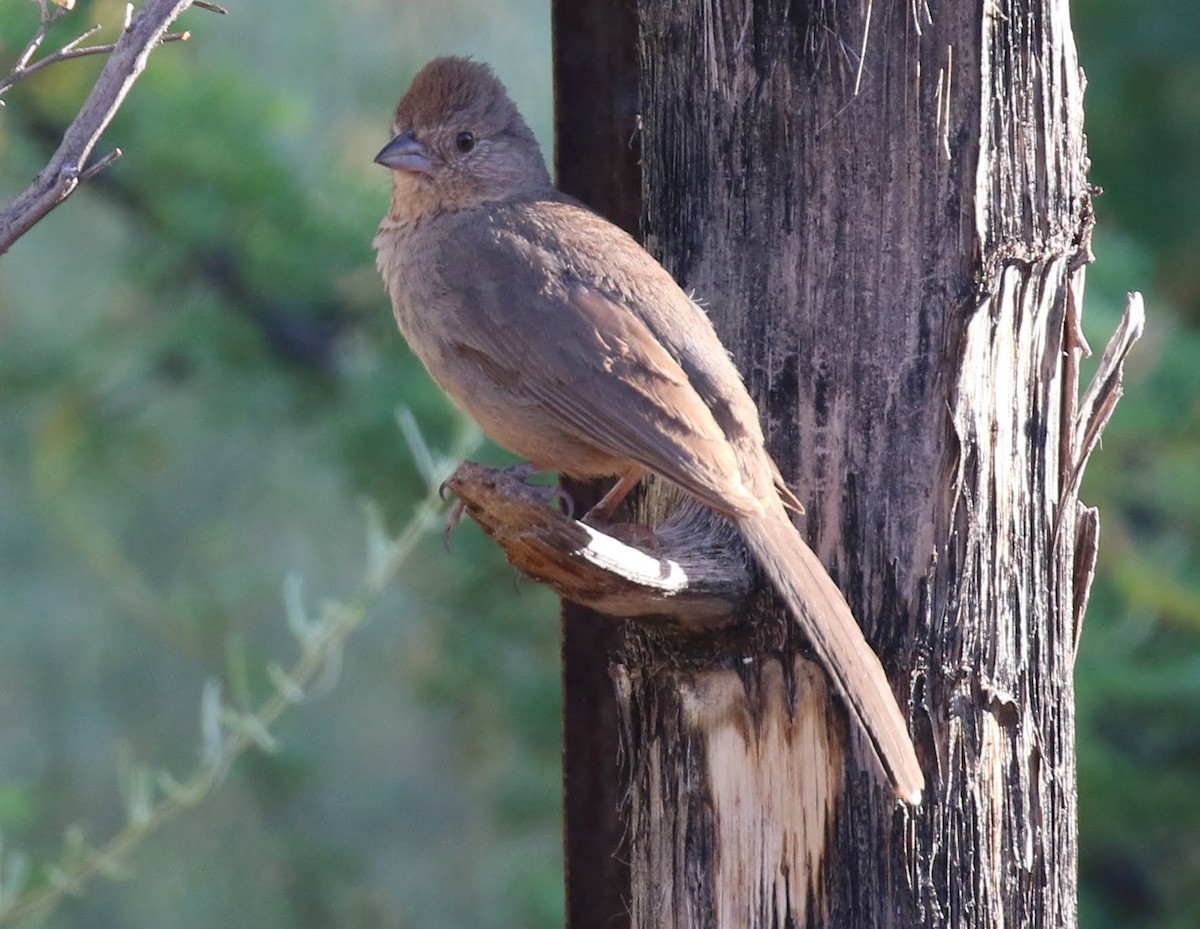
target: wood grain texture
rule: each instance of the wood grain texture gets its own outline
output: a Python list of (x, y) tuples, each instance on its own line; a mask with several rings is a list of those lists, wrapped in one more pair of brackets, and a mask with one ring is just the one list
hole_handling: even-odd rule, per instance
[(632, 883), (630, 905), (633, 925), (702, 926), (783, 925), (788, 913), (805, 913), (813, 896), (831, 818), (841, 792), (843, 732), (831, 726), (824, 710), (828, 696), (824, 674), (811, 663), (797, 658), (788, 670), (772, 657), (759, 666), (747, 656), (739, 667), (700, 672), (619, 665), (617, 681), (632, 760), (629, 816)]
[[(843, 589), (911, 719), (930, 788), (919, 810), (897, 809), (787, 618), (765, 592), (735, 626), (706, 642), (630, 627), (608, 639), (620, 742), (621, 838), (588, 836), (595, 864), (604, 843), (625, 870), (572, 875), (568, 885), (606, 887), (599, 910), (571, 906), (572, 925), (653, 927), (1040, 926), (1069, 929), (1077, 923), (1073, 663), (1095, 561), (1099, 516), (1076, 499), (1080, 476), (1120, 392), (1120, 364), (1140, 331), (1140, 304), (1128, 313), (1084, 399), (1079, 398), (1082, 296), (1092, 222), (1081, 111), (1084, 81), (1076, 60), (1066, 0), (1017, 0), (980, 4), (749, 0), (642, 0), (618, 5), (623, 29), (636, 6), (643, 228), (646, 245), (706, 306), (759, 404), (772, 452), (807, 509), (806, 536)], [(595, 176), (574, 178), (585, 199), (630, 229), (628, 183), (636, 171), (610, 172), (607, 146)], [(654, 481), (631, 510), (650, 525), (670, 516), (678, 495)], [(589, 65), (568, 61), (568, 71), (600, 80), (615, 59), (603, 40)], [(600, 28), (603, 4), (587, 2), (557, 26)], [(628, 57), (609, 84), (628, 100)], [(560, 119), (566, 92), (590, 100), (579, 81), (560, 83)], [(611, 143), (611, 92), (596, 117)], [(588, 56), (587, 31), (569, 47)]]
[[(712, 742), (680, 725), (679, 694), (704, 692), (736, 668), (748, 714), (761, 734), (778, 725), (840, 719), (838, 707), (800, 694), (813, 675), (784, 615), (768, 610), (753, 617), (754, 632), (718, 667), (696, 667), (659, 640), (630, 651), (644, 667), (683, 667), (667, 697), (662, 679), (628, 675), (622, 692), (631, 780), (630, 810), (635, 926), (1073, 926), (1075, 922), (1075, 820), (1072, 665), (1077, 601), (1073, 456), (1077, 379), (1064, 348), (1072, 318), (1067, 294), (1081, 288), (1091, 222), (1081, 121), (1081, 82), (1064, 2), (860, 5), (733, 0), (680, 3), (642, 1), (640, 35), (644, 220), (647, 245), (703, 301), (759, 403), (772, 449), (808, 511), (807, 536), (842, 587), (910, 713), (931, 788), (922, 809), (897, 811), (851, 734), (840, 796), (818, 842), (762, 859), (756, 877), (729, 884), (730, 837), (714, 825), (715, 796), (741, 791), (747, 842), (761, 830), (763, 736), (748, 737), (740, 768), (727, 752), (720, 788), (706, 769)], [(782, 655), (789, 701), (773, 702), (761, 671)], [(651, 738), (666, 727), (682, 736), (672, 755)]]
[[(947, 410), (962, 319), (977, 286), (970, 201), (976, 177), (958, 168), (975, 160), (971, 86), (946, 77), (956, 67), (971, 70), (980, 27), (950, 18), (920, 24), (901, 6), (872, 13), (828, 4), (713, 3), (642, 5), (643, 151), (648, 243), (680, 281), (701, 296), (761, 408), (771, 448), (808, 511), (807, 536), (841, 588), (892, 676), (903, 708), (921, 701), (922, 677), (911, 672), (922, 656), (915, 635), (926, 620), (939, 541), (946, 538), (955, 450)], [(911, 859), (913, 823), (896, 810), (855, 736), (850, 740), (842, 797), (823, 854), (763, 863), (769, 874), (782, 874), (783, 892), (767, 894), (753, 881), (741, 888), (741, 926), (912, 924), (919, 911)], [(804, 654), (787, 617), (778, 611), (756, 617), (767, 653)], [(924, 719), (917, 718), (918, 752), (937, 770)], [(841, 709), (827, 701), (807, 714), (837, 723)], [(660, 925), (649, 911), (635, 925)], [(747, 791), (757, 775), (746, 769)]]

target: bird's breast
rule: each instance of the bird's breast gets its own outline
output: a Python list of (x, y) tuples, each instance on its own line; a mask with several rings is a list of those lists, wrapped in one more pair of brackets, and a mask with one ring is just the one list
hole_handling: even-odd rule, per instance
[(463, 337), (465, 329), (474, 325), (462, 302), (446, 292), (445, 282), (433, 270), (438, 264), (437, 240), (419, 227), (391, 225), (386, 220), (375, 240), (377, 262), (393, 304), (394, 315), (403, 336), (435, 382), (456, 405), (469, 415), (492, 440), (542, 468), (581, 478), (603, 477), (625, 472), (630, 463), (601, 450), (582, 439), (526, 390), (523, 372), (502, 366), (479, 350), (466, 347), (472, 340)]

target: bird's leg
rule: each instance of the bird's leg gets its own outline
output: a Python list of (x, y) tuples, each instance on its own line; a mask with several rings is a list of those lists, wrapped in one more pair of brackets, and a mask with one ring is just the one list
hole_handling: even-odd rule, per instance
[(620, 477), (616, 483), (592, 509), (585, 515), (584, 520), (594, 523), (608, 523), (616, 509), (623, 501), (646, 473), (644, 468), (634, 465)]

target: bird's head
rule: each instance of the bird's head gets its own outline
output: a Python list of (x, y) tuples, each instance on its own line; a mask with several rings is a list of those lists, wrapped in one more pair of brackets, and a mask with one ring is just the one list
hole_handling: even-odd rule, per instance
[(412, 219), (433, 213), (534, 194), (550, 186), (550, 179), (536, 139), (504, 88), (488, 66), (465, 58), (441, 57), (422, 67), (397, 105), (391, 140), (374, 159), (394, 172), (392, 215), (399, 219)]

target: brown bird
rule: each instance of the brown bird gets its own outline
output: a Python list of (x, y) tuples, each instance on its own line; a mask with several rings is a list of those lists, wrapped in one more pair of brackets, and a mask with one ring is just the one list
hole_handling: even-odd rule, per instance
[(534, 135), (489, 67), (463, 58), (437, 58), (420, 70), (395, 110), (394, 136), (374, 160), (394, 170), (393, 200), (373, 244), (399, 327), (436, 382), (492, 439), (541, 468), (581, 479), (617, 477), (617, 484), (596, 509), (606, 516), (646, 471), (661, 475), (733, 521), (804, 632), (846, 706), (864, 730), (899, 797), (918, 804), (925, 783), (905, 723), (881, 664), (865, 640), (844, 598), (786, 515), (785, 506), (802, 509), (767, 451), (754, 403), (705, 313), (631, 236), (554, 188)]

